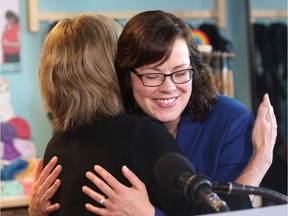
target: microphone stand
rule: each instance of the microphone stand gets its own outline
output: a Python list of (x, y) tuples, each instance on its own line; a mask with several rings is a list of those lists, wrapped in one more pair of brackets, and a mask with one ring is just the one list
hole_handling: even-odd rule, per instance
[(228, 194), (254, 195), (258, 195), (263, 197), (268, 198), (277, 202), (280, 204), (288, 204), (288, 197), (283, 194), (280, 193), (271, 189), (266, 188), (262, 187), (256, 187), (244, 185), (229, 182), (227, 183), (223, 183), (216, 182), (212, 183), (212, 190), (215, 192), (230, 195)]

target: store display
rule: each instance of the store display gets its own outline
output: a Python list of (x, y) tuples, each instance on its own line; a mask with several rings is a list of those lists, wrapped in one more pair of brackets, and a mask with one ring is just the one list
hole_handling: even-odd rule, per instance
[(15, 200), (27, 198), (27, 202), (32, 189), (32, 184), (37, 164), (36, 155), (36, 149), (31, 139), (31, 132), (29, 124), (24, 118), (15, 115), (11, 102), (9, 81), (1, 79), (0, 82), (0, 97), (4, 99), (1, 108), (1, 180), (1, 208), (5, 207), (5, 201), (9, 201), (13, 202), (17, 205)]
[[(217, 87), (219, 93), (223, 94), (230, 97), (234, 97), (234, 88), (233, 71), (231, 67), (231, 62), (235, 55), (235, 53), (227, 52), (230, 48), (232, 46), (230, 42), (222, 37), (218, 31), (215, 25), (202, 24), (204, 25), (200, 25), (199, 29), (192, 28), (192, 32), (198, 46), (200, 53), (201, 51), (201, 56), (206, 63), (210, 66), (212, 74), (212, 78)], [(214, 38), (209, 39), (209, 36)]]

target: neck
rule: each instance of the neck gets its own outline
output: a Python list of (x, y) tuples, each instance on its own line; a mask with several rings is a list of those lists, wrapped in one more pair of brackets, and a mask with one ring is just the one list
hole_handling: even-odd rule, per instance
[(164, 123), (164, 125), (170, 134), (176, 139), (177, 131), (178, 131), (178, 127), (180, 120), (180, 118), (177, 119), (173, 121), (167, 122)]

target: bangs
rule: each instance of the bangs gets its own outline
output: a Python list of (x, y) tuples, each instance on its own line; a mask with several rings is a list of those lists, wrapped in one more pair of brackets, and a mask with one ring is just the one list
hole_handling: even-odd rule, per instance
[[(135, 61), (133, 67), (136, 68), (155, 63), (159, 63), (156, 65), (161, 65), (170, 57), (174, 43), (177, 38), (182, 37), (182, 31), (179, 26), (171, 23), (168, 23), (168, 24), (153, 28), (143, 34), (137, 36), (139, 40), (138, 46), (137, 54), (135, 57)], [(171, 29), (171, 24), (174, 26)]]

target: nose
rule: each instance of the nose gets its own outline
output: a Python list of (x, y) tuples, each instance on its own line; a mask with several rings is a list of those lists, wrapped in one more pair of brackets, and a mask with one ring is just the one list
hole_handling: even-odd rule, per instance
[(174, 92), (172, 91), (176, 90), (176, 84), (172, 81), (172, 77), (171, 76), (167, 77), (169, 76), (165, 77), (165, 79), (162, 85), (160, 85), (159, 90), (162, 92), (167, 92), (165, 93)]

